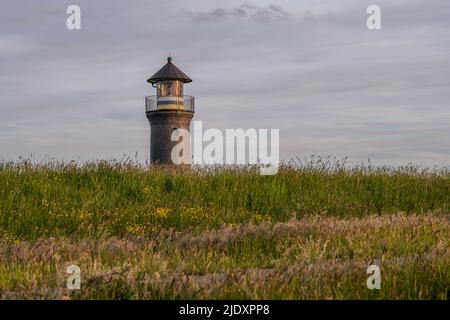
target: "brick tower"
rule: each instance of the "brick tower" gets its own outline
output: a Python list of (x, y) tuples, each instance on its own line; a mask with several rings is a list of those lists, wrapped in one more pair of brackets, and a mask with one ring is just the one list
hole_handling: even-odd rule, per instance
[[(165, 65), (151, 77), (147, 80), (157, 91), (156, 95), (146, 97), (146, 115), (150, 123), (151, 130), (150, 135), (150, 162), (165, 165), (174, 165), (171, 155), (173, 147), (181, 141), (171, 141), (171, 137), (174, 130), (179, 129), (185, 129), (189, 131), (191, 120), (194, 114), (194, 97), (183, 95), (183, 85), (192, 81), (189, 77), (172, 63), (172, 58), (169, 56)], [(184, 164), (190, 166), (190, 159), (190, 154), (184, 156), (189, 162)], [(183, 150), (183, 152), (189, 152), (189, 150)]]

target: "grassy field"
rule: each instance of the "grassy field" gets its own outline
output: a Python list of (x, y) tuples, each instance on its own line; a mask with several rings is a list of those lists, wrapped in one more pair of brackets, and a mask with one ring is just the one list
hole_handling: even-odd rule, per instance
[[(220, 168), (185, 171), (137, 165), (130, 162), (65, 163), (32, 164), (24, 161), (14, 163), (0, 162), (0, 298), (95, 299), (194, 299), (212, 298), (289, 299), (450, 299), (450, 173), (448, 169), (422, 170), (412, 166), (397, 168), (346, 167), (339, 164), (319, 161), (301, 166), (283, 166), (275, 176), (262, 176), (254, 169), (229, 170)], [(367, 267), (375, 258), (381, 263), (382, 279), (381, 291), (366, 289)], [(82, 290), (66, 290), (66, 267), (74, 263), (81, 268)]]

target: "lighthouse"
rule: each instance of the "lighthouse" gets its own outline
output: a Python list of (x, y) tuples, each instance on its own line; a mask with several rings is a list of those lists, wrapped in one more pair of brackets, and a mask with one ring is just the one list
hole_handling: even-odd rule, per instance
[[(179, 137), (179, 141), (172, 141), (172, 135), (176, 129), (184, 129), (189, 131), (191, 121), (194, 114), (194, 97), (183, 95), (183, 84), (193, 82), (188, 76), (172, 63), (172, 58), (169, 56), (165, 65), (147, 80), (156, 90), (156, 95), (146, 97), (146, 115), (150, 124), (150, 159), (151, 163), (166, 165), (174, 165), (171, 155), (173, 149), (177, 144), (182, 142), (183, 137)], [(179, 155), (190, 161), (190, 155)], [(190, 152), (184, 149), (180, 152)]]

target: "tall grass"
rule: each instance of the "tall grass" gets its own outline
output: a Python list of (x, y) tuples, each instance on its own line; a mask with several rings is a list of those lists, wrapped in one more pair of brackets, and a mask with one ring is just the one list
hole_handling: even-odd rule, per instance
[[(197, 298), (302, 299), (450, 299), (450, 171), (445, 168), (431, 170), (408, 166), (398, 168), (365, 166), (349, 167), (342, 162), (316, 158), (308, 162), (297, 161), (283, 165), (275, 176), (261, 176), (255, 167), (228, 168), (224, 167), (196, 168), (185, 170), (137, 164), (130, 161), (102, 161), (79, 164), (58, 162), (32, 163), (26, 160), (0, 163), (0, 298), (98, 299), (193, 299)], [(374, 259), (380, 260), (382, 269), (382, 286), (380, 291), (371, 291), (365, 287), (367, 265)], [(82, 270), (82, 289), (76, 292), (65, 289), (66, 269), (69, 264), (77, 264)]]
[[(195, 299), (215, 298), (282, 299), (450, 299), (450, 222), (443, 216), (402, 214), (356, 218), (314, 217), (280, 223), (247, 224), (236, 226), (224, 226), (216, 230), (206, 230), (202, 232), (165, 230), (146, 236), (137, 236), (73, 239), (63, 237), (16, 243), (0, 241), (0, 298), (57, 299), (65, 298), (82, 299)], [(373, 259), (379, 259), (382, 272), (381, 291), (366, 289), (367, 267)], [(82, 288), (78, 292), (65, 289), (66, 267), (75, 263), (81, 268)]]
[(0, 234), (19, 240), (32, 240), (40, 237), (63, 236), (118, 236), (130, 233), (141, 234), (163, 228), (183, 229), (188, 228), (204, 229), (217, 228), (224, 224), (235, 224), (266, 221), (279, 222), (286, 221), (294, 215), (299, 218), (316, 214), (343, 217), (362, 217), (371, 214), (448, 212), (450, 204), (450, 174), (448, 169), (422, 170), (413, 166), (398, 168), (374, 168), (365, 166), (346, 168), (338, 162), (331, 166), (326, 160), (299, 165), (284, 165), (275, 176), (262, 176), (253, 168), (243, 168), (236, 170), (224, 168), (203, 168), (190, 171), (141, 165), (130, 162), (99, 162), (82, 164), (55, 162), (32, 164), (28, 161), (0, 163)]

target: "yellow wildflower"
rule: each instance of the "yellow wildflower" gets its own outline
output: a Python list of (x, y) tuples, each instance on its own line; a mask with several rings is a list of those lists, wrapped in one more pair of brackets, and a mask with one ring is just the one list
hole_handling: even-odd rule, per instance
[(136, 235), (141, 235), (145, 234), (145, 233), (147, 229), (144, 225), (140, 224), (132, 224), (134, 225), (127, 226), (126, 229), (127, 232)]
[(264, 215), (257, 213), (254, 215), (254, 219), (257, 224), (258, 224), (262, 223), (266, 221), (266, 222), (270, 222), (271, 221), (271, 217), (267, 215)]
[(207, 215), (203, 208), (199, 207), (197, 208), (183, 208), (181, 213), (181, 217), (186, 218), (192, 220), (200, 221), (206, 219), (207, 217)]
[(49, 207), (49, 203), (47, 199), (42, 199), (42, 206), (46, 207), (47, 209)]
[(144, 187), (143, 191), (145, 194), (149, 194), (152, 190), (152, 188), (148, 186)]
[(257, 224), (258, 222), (258, 224), (263, 222), (264, 219), (262, 215), (257, 213), (257, 215), (256, 213), (254, 217), (256, 222)]
[(171, 211), (171, 209), (167, 208), (156, 208), (152, 213), (152, 215), (158, 218), (165, 219), (166, 219)]

